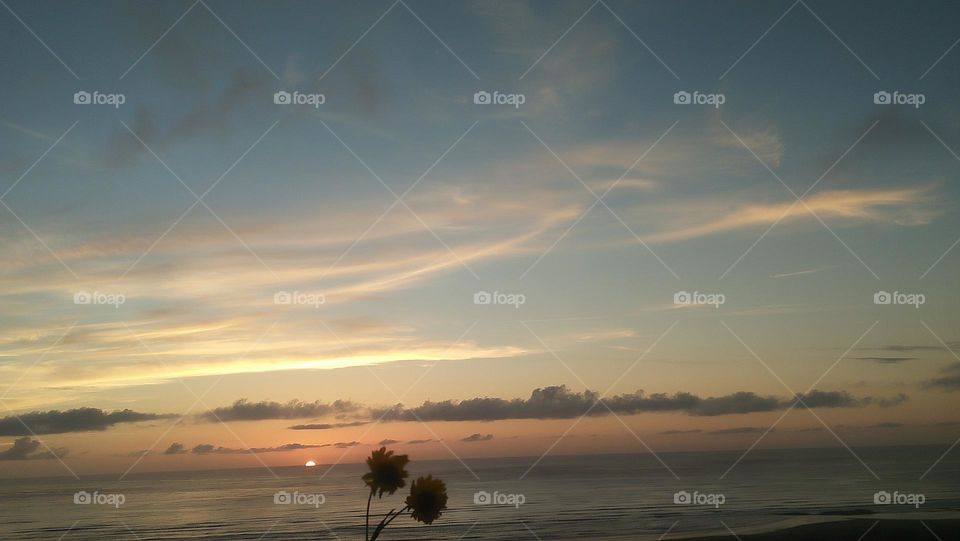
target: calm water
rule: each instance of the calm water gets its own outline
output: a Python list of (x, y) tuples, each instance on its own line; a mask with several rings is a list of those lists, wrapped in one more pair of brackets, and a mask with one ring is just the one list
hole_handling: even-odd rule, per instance
[[(721, 521), (739, 533), (773, 528), (838, 514), (899, 513), (914, 517), (954, 516), (960, 505), (960, 451), (947, 456), (923, 481), (919, 479), (946, 447), (857, 449), (859, 455), (881, 479), (877, 480), (844, 449), (790, 450), (755, 450), (722, 481), (719, 476), (739, 457), (740, 452), (670, 453), (660, 455), (679, 477), (679, 481), (651, 455), (548, 456), (523, 479), (519, 479), (535, 458), (473, 459), (466, 461), (479, 480), (457, 461), (414, 462), (410, 475), (432, 473), (446, 480), (450, 494), (449, 509), (434, 526), (413, 526), (412, 519), (400, 518), (384, 533), (384, 540), (529, 539), (657, 539), (672, 527), (671, 537), (726, 532)], [(103, 539), (221, 539), (239, 540), (362, 539), (365, 492), (360, 480), (362, 465), (339, 465), (321, 480), (325, 468), (275, 468), (276, 478), (265, 469), (139, 474), (118, 482), (115, 477), (0, 480), (0, 539), (98, 540)], [(874, 505), (875, 491), (923, 494), (926, 502), (917, 510), (907, 505)], [(119, 507), (74, 504), (75, 491), (122, 494), (126, 501)], [(273, 495), (279, 491), (322, 494), (326, 500), (318, 508), (305, 504), (275, 505)], [(521, 506), (474, 504), (476, 491), (522, 494), (526, 501)], [(721, 506), (674, 504), (674, 494), (682, 490), (705, 497), (719, 493), (725, 500)], [(399, 506), (402, 499), (399, 492), (378, 507)]]

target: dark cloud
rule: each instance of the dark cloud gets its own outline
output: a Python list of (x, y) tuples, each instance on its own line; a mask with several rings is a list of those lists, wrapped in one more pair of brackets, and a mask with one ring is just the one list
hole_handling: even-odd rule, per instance
[(415, 439), (407, 442), (407, 444), (414, 445), (429, 443), (435, 441), (432, 439)]
[[(172, 144), (182, 143), (194, 137), (210, 134), (225, 133), (233, 124), (234, 117), (247, 106), (256, 102), (267, 103), (271, 100), (275, 81), (269, 73), (240, 67), (230, 75), (224, 88), (207, 100), (195, 100), (197, 105), (180, 117), (166, 123), (167, 115), (158, 114), (152, 109), (141, 107), (136, 110), (130, 128), (139, 138), (156, 151)], [(103, 146), (104, 152), (101, 158), (104, 164), (110, 166), (125, 165), (135, 161), (138, 157), (149, 152), (125, 127), (119, 127)]]
[(907, 394), (902, 393), (890, 398), (875, 398), (869, 397), (865, 400), (876, 404), (884, 408), (896, 406), (908, 400), (909, 398)]
[(329, 429), (362, 426), (370, 423), (366, 421), (353, 421), (355, 422), (332, 423), (324, 423), (302, 424), (290, 426), (289, 429), (298, 430), (327, 430)]
[[(908, 352), (919, 351), (943, 351), (945, 348), (941, 345), (927, 345), (905, 344), (889, 344), (879, 346), (858, 348), (859, 350), (866, 351)], [(952, 350), (960, 350), (960, 341), (951, 341), (946, 343), (948, 348)]]
[(250, 402), (245, 399), (241, 399), (234, 402), (231, 406), (216, 408), (207, 413), (201, 414), (200, 418), (210, 422), (281, 419), (313, 418), (333, 414), (349, 412), (357, 410), (359, 406), (349, 401), (337, 400), (332, 403), (312, 402), (303, 402), (299, 400), (292, 400), (286, 403), (281, 403), (272, 401)]
[(808, 393), (796, 395), (799, 401), (798, 408), (824, 408), (847, 407), (853, 407), (865, 405), (864, 401), (856, 398), (845, 391), (825, 391), (813, 390)]
[(223, 449), (215, 447), (211, 444), (198, 444), (191, 450), (195, 454), (207, 454), (213, 452), (217, 449)]
[(379, 442), (378, 445), (383, 446), (390, 445), (398, 443), (400, 443), (399, 440), (390, 439), (388, 438), (389, 439), (384, 439)]
[[(836, 425), (836, 428), (840, 428), (849, 430), (880, 429), (892, 429), (901, 428), (908, 425), (898, 422), (881, 422), (876, 424), (866, 425), (848, 425), (842, 424)], [(923, 425), (914, 425), (917, 426), (925, 426)]]
[[(941, 172), (953, 159), (948, 152), (938, 152), (930, 145), (936, 145), (936, 139), (915, 115), (904, 114), (903, 108), (881, 107), (874, 112), (861, 118), (862, 122), (847, 124), (833, 136), (827, 136), (841, 146), (819, 156), (820, 170), (830, 170), (829, 186), (835, 190), (859, 190), (865, 187), (864, 178), (870, 178), (870, 186), (874, 189), (903, 190), (906, 186), (901, 182), (904, 177), (917, 179), (913, 185), (915, 199), (908, 205), (887, 205), (883, 212), (883, 219), (902, 226), (926, 224), (945, 210), (945, 205), (933, 193), (934, 182), (941, 176)], [(857, 141), (856, 150), (848, 156), (840, 150), (847, 147), (839, 141)], [(943, 125), (939, 126), (931, 120), (934, 129), (948, 129)], [(924, 159), (915, 159), (920, 154)]]
[(487, 434), (475, 433), (461, 439), (461, 441), (466, 442), (473, 442), (488, 441), (493, 439), (495, 437), (491, 434)]
[(182, 454), (187, 452), (183, 444), (177, 442), (173, 442), (163, 453), (165, 455), (173, 455)]
[(688, 430), (668, 430), (659, 433), (662, 435), (678, 435), (687, 434), (700, 433), (703, 431), (700, 429), (690, 429)]
[[(256, 454), (274, 452), (286, 452), (304, 449), (320, 448), (332, 446), (330, 444), (309, 444), (291, 443), (275, 447), (253, 448), (230, 448), (205, 444), (196, 445), (190, 452), (201, 455), (210, 454), (243, 454), (252, 453)], [(341, 444), (333, 444), (336, 446)]]
[(291, 443), (277, 447), (259, 448), (254, 448), (253, 451), (258, 452), (273, 452), (277, 451), (282, 452), (323, 447), (326, 445), (309, 444)]
[[(329, 403), (319, 401), (307, 402), (295, 399), (285, 403), (272, 401), (250, 402), (243, 398), (228, 406), (217, 408), (197, 416), (201, 421), (216, 422), (296, 419), (329, 416), (362, 420), (298, 424), (288, 427), (294, 430), (326, 430), (367, 425), (375, 419), (386, 421), (491, 421), (515, 419), (568, 419), (586, 415), (595, 416), (666, 412), (676, 412), (703, 417), (777, 411), (793, 406), (799, 397), (802, 401), (797, 407), (820, 408), (848, 408), (872, 405), (891, 408), (909, 399), (905, 394), (887, 398), (870, 396), (858, 398), (845, 391), (812, 391), (791, 400), (744, 391), (716, 397), (701, 397), (687, 392), (646, 394), (643, 390), (604, 398), (599, 404), (600, 394), (593, 391), (574, 392), (562, 385), (534, 389), (528, 399), (509, 399), (481, 397), (464, 400), (427, 401), (413, 408), (407, 408), (400, 404), (386, 408), (370, 408), (351, 401), (339, 400)], [(141, 413), (129, 410), (108, 412), (93, 407), (64, 411), (35, 412), (19, 416), (35, 434), (104, 430), (118, 423), (129, 423), (176, 417), (172, 414)], [(24, 436), (30, 433), (15, 416), (0, 418), (0, 435)], [(954, 389), (960, 388), (960, 362), (947, 376), (927, 382), (927, 386)]]
[[(475, 398), (461, 401), (449, 400), (438, 402), (427, 401), (411, 410), (400, 405), (385, 409), (373, 409), (370, 415), (388, 421), (489, 421), (509, 419), (561, 419), (578, 417), (582, 415), (601, 416), (613, 413), (626, 415), (649, 412), (682, 412), (696, 416), (713, 416), (775, 411), (789, 407), (796, 399), (789, 400), (743, 391), (724, 396), (702, 398), (690, 393), (681, 392), (670, 395), (662, 393), (648, 395), (641, 391), (604, 398), (602, 404), (592, 407), (600, 397), (598, 393), (588, 390), (581, 393), (570, 391), (565, 385), (535, 389), (529, 399)], [(814, 391), (800, 396), (808, 408), (857, 407), (870, 404), (893, 405), (890, 400), (868, 398), (858, 399), (844, 391)], [(907, 399), (903, 394), (899, 401)]]
[(853, 359), (874, 362), (880, 364), (895, 364), (917, 359), (917, 357), (889, 357), (867, 356), (862, 357), (856, 357)]
[(35, 460), (61, 458), (66, 456), (68, 451), (64, 448), (55, 448), (47, 449), (39, 440), (29, 437), (22, 437), (15, 440), (14, 444), (8, 449), (0, 453), (0, 460)]
[(925, 388), (938, 389), (951, 392), (960, 390), (960, 363), (955, 363), (940, 371), (943, 375), (926, 381), (922, 384)]
[(773, 411), (782, 408), (782, 401), (775, 397), (763, 397), (751, 392), (738, 392), (730, 395), (700, 399), (687, 411), (692, 415), (701, 416), (712, 416)]
[(163, 414), (141, 413), (126, 409), (109, 413), (97, 408), (78, 408), (64, 411), (54, 410), (43, 412), (33, 412), (19, 415), (0, 418), (0, 436), (20, 436), (92, 431), (103, 431), (116, 424), (137, 422), (177, 417), (173, 414)]
[(357, 111), (364, 115), (374, 115), (380, 112), (384, 100), (385, 86), (378, 75), (382, 72), (378, 69), (370, 69), (371, 65), (379, 61), (370, 50), (360, 51), (353, 57), (349, 57), (344, 67), (348, 80), (349, 95), (352, 100)]
[(890, 398), (868, 396), (861, 398), (855, 397), (845, 391), (821, 391), (815, 390), (805, 395), (797, 395), (803, 401), (796, 406), (799, 408), (837, 408), (860, 407), (874, 404), (883, 407), (892, 407), (900, 404), (908, 400), (908, 396), (902, 393)]
[[(528, 399), (473, 398), (461, 401), (449, 400), (438, 402), (428, 401), (410, 410), (398, 405), (384, 410), (373, 409), (372, 415), (388, 421), (484, 421), (510, 419), (560, 419), (580, 417), (588, 412), (592, 415), (603, 415), (609, 412), (601, 405), (593, 406), (600, 398), (599, 393), (588, 390), (582, 393), (571, 392), (566, 386), (551, 386), (534, 390)], [(671, 396), (663, 394), (646, 395), (641, 392), (605, 398), (604, 403), (616, 413), (628, 414), (649, 411), (673, 411), (690, 409), (701, 399), (687, 393), (681, 393)]]
[(711, 431), (707, 432), (708, 435), (721, 435), (744, 434), (750, 434), (763, 433), (769, 430), (765, 427), (736, 427), (734, 428), (730, 428)]
[[(341, 449), (356, 447), (361, 445), (361, 443), (357, 441), (351, 441), (349, 442), (338, 442), (332, 445), (333, 447)], [(328, 444), (319, 446), (320, 447), (325, 447), (330, 445)]]
[(885, 108), (880, 112), (867, 118), (864, 123), (854, 130), (858, 135), (864, 133), (871, 124), (877, 122), (867, 137), (860, 143), (861, 151), (879, 154), (889, 153), (893, 149), (902, 149), (905, 145), (920, 146), (929, 144), (933, 138), (920, 121), (903, 114), (893, 108)]

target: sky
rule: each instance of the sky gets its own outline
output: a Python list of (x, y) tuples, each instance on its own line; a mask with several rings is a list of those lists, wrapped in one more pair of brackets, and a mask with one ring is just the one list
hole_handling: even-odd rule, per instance
[(950, 446), (960, 429), (954, 407), (960, 382), (958, 315), (960, 123), (956, 4), (933, 2), (920, 11), (894, 2), (458, 2), (91, 2), (45, 5), (9, 0), (0, 14), (4, 83), (0, 88), (0, 476), (48, 475), (355, 462), (381, 444), (428, 459), (584, 453), (918, 444)]

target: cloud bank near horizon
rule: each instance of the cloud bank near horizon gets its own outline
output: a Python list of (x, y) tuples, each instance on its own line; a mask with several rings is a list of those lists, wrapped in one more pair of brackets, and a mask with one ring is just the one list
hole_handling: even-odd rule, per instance
[[(252, 402), (240, 398), (229, 406), (219, 407), (192, 417), (200, 423), (309, 419), (336, 416), (337, 422), (306, 423), (289, 426), (290, 430), (328, 430), (361, 426), (376, 422), (477, 421), (570, 419), (582, 416), (631, 415), (646, 413), (681, 413), (698, 417), (709, 417), (777, 411), (789, 408), (854, 408), (874, 405), (884, 408), (894, 407), (908, 400), (908, 395), (902, 393), (892, 397), (856, 397), (846, 391), (814, 391), (791, 398), (760, 395), (754, 392), (742, 391), (715, 397), (701, 397), (688, 392), (646, 394), (643, 390), (604, 398), (595, 391), (574, 392), (564, 385), (535, 388), (528, 399), (479, 397), (462, 400), (427, 401), (410, 409), (400, 404), (388, 407), (371, 407), (347, 400), (337, 400), (328, 403), (317, 400), (310, 402), (294, 399), (284, 403), (273, 401)], [(0, 418), (0, 436), (17, 436), (95, 431), (103, 431), (117, 424), (176, 418), (177, 414), (136, 412), (128, 409), (111, 412), (96, 408), (79, 408), (63, 411), (34, 412)], [(941, 381), (935, 384), (941, 387), (950, 386)]]

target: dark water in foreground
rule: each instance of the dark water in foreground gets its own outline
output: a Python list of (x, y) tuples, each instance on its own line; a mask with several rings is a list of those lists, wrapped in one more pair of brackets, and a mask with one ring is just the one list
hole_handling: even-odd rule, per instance
[[(907, 518), (956, 517), (960, 504), (960, 447), (919, 480), (947, 448), (943, 447), (863, 448), (855, 451), (880, 479), (878, 480), (845, 449), (785, 450), (754, 450), (721, 481), (720, 476), (734, 463), (741, 452), (667, 453), (659, 455), (680, 480), (651, 455), (549, 456), (519, 480), (536, 458), (472, 459), (465, 461), (476, 477), (457, 460), (414, 462), (410, 476), (431, 473), (445, 479), (449, 488), (449, 509), (434, 526), (417, 526), (408, 518), (397, 519), (381, 539), (388, 540), (658, 539), (670, 529), (670, 537), (710, 534), (729, 535), (726, 526), (739, 534), (780, 527), (837, 515), (899, 514)], [(0, 480), (0, 539), (43, 539), (71, 541), (113, 539), (171, 540), (176, 539), (249, 540), (362, 539), (365, 492), (360, 480), (363, 465), (338, 465), (321, 479), (326, 468), (274, 468), (275, 476), (265, 469), (133, 474), (121, 482), (112, 477)], [(74, 504), (76, 491), (98, 492), (101, 499), (122, 493), (124, 501), (118, 508), (105, 504)], [(476, 492), (499, 493), (501, 501), (522, 494), (523, 505), (479, 505), (474, 502)], [(876, 492), (885, 491), (906, 504), (876, 505)], [(293, 504), (275, 504), (276, 492), (300, 493)], [(402, 505), (399, 493), (378, 503), (381, 510)], [(689, 492), (692, 504), (675, 504), (676, 492)]]

